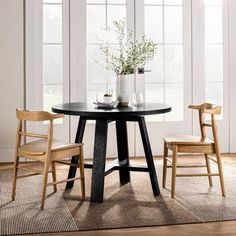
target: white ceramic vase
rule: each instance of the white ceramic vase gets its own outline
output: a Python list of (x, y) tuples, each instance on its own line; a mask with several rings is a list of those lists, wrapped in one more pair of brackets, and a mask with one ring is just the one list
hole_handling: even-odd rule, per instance
[(130, 93), (130, 75), (117, 75), (116, 86), (116, 91), (117, 101), (119, 102), (119, 106), (126, 107), (129, 105), (130, 96), (129, 91)]

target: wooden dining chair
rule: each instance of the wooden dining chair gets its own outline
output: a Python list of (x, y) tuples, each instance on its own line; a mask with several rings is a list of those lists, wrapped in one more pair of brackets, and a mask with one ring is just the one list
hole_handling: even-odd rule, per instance
[[(31, 176), (39, 174), (43, 174), (42, 184), (41, 201), (41, 205), (40, 209), (43, 210), (45, 201), (46, 191), (47, 186), (52, 186), (55, 193), (57, 190), (57, 184), (58, 184), (74, 180), (81, 180), (81, 184), (82, 198), (85, 198), (84, 164), (83, 149), (83, 144), (71, 143), (66, 143), (53, 139), (53, 121), (58, 118), (62, 118), (65, 116), (62, 114), (53, 114), (43, 111), (32, 111), (16, 110), (18, 122), (16, 134), (16, 139), (15, 158), (13, 179), (12, 198), (13, 202), (15, 200), (16, 192), (16, 183), (17, 179)], [(57, 181), (56, 176), (56, 167), (55, 163), (70, 165), (70, 163), (62, 160), (67, 157), (74, 156), (79, 155), (79, 165), (74, 166), (80, 169), (80, 176), (74, 178), (61, 180)], [(32, 133), (24, 131), (23, 128), (25, 122), (30, 122), (32, 121), (49, 122), (47, 134)], [(31, 168), (19, 163), (19, 159), (20, 157), (45, 163), (42, 171), (37, 169)], [(18, 169), (21, 169), (31, 171), (32, 173), (19, 176), (17, 175)], [(33, 141), (22, 144), (22, 136), (26, 137), (30, 137), (34, 139)], [(48, 184), (48, 174), (50, 171), (52, 174), (52, 182)]]
[[(208, 176), (209, 181), (209, 185), (212, 186), (212, 176), (219, 176), (220, 180), (222, 195), (225, 196), (224, 182), (222, 165), (218, 135), (216, 123), (215, 119), (215, 115), (219, 115), (221, 112), (221, 107), (208, 103), (204, 103), (200, 105), (190, 105), (189, 108), (198, 110), (199, 114), (199, 118), (201, 134), (200, 138), (199, 136), (182, 135), (165, 137), (164, 140), (163, 170), (163, 180), (162, 185), (164, 189), (166, 186), (166, 180), (167, 168), (172, 168), (171, 191), (171, 197), (174, 198), (175, 194), (176, 181), (176, 177), (185, 177), (198, 176), (196, 177), (204, 176)], [(177, 163), (178, 153), (204, 153), (206, 165), (178, 165)], [(207, 173), (201, 173), (177, 174), (176, 172), (177, 168), (195, 168), (198, 167), (207, 167)], [(218, 167), (218, 173), (211, 173), (210, 160), (214, 161)], [(210, 127), (213, 135), (213, 140), (206, 137), (206, 127)], [(206, 124), (205, 114), (209, 114), (211, 117), (211, 122)], [(173, 152), (172, 158), (168, 158), (168, 148)], [(209, 156), (209, 154), (215, 154), (216, 158), (215, 159)], [(170, 165), (167, 164), (170, 163)]]

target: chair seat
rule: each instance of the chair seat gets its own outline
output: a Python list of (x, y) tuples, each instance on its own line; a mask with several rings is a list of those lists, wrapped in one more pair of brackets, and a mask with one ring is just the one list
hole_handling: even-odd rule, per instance
[[(23, 152), (28, 154), (40, 156), (41, 155), (45, 155), (46, 153), (47, 142), (45, 139), (41, 139), (39, 140), (30, 142), (26, 144), (20, 146), (19, 149)], [(81, 144), (73, 143), (68, 143), (53, 139), (52, 141), (52, 145), (51, 152), (53, 152), (65, 150), (78, 147), (82, 145)]]
[(174, 145), (206, 145), (210, 145), (214, 143), (213, 141), (208, 138), (203, 138), (199, 136), (183, 135), (178, 135), (174, 136), (168, 136), (164, 138), (164, 141), (169, 144)]

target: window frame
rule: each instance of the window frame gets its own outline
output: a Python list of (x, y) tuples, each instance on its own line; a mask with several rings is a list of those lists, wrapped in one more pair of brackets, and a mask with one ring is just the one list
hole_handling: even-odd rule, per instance
[[(184, 28), (187, 33), (184, 36), (184, 66), (184, 121), (172, 121), (148, 122), (148, 127), (152, 130), (158, 130), (159, 134), (157, 139), (156, 134), (150, 132), (150, 139), (154, 140), (153, 145), (153, 154), (162, 153), (162, 148), (159, 144), (157, 148), (155, 143), (162, 143), (161, 137), (168, 135), (174, 130), (177, 132), (198, 134), (198, 117), (187, 108), (190, 103), (198, 104), (203, 102), (205, 98), (205, 92), (201, 90), (204, 86), (204, 64), (201, 59), (204, 55), (204, 50), (202, 50), (204, 44), (203, 25), (203, 0), (184, 0), (183, 16)], [(63, 77), (65, 81), (63, 90), (65, 91), (63, 102), (71, 102), (86, 101), (87, 93), (86, 59), (86, 32), (86, 4), (85, 0), (63, 0), (63, 12), (64, 16), (63, 25), (65, 33), (64, 39), (65, 43), (64, 48), (65, 52), (63, 60), (65, 68)], [(42, 107), (42, 86), (39, 82), (42, 78), (42, 21), (42, 8), (40, 5), (43, 0), (37, 0), (33, 1), (27, 1), (26, 8), (26, 20), (26, 32), (26, 99), (27, 109), (33, 110)], [(229, 83), (228, 79), (229, 75), (229, 42), (229, 13), (228, 0), (224, 0), (223, 16), (224, 66), (224, 114), (227, 114), (222, 121), (219, 121), (220, 133), (224, 142), (222, 146), (223, 151), (229, 151), (229, 143), (234, 146), (229, 138), (229, 95)], [(142, 35), (144, 27), (144, 17), (143, 0), (127, 0), (127, 3), (128, 27), (135, 30), (134, 38), (137, 39)], [(58, 132), (59, 136), (70, 141), (74, 140), (77, 125), (78, 117), (66, 117), (61, 128)], [(137, 147), (141, 147), (136, 127), (135, 125), (129, 125), (129, 140), (131, 149), (130, 156), (143, 155)], [(108, 145), (108, 155), (113, 157), (116, 152), (116, 148), (114, 142)], [(89, 123), (88, 135), (84, 137), (86, 142), (91, 143), (91, 138), (90, 134), (93, 133), (94, 125)], [(141, 78), (135, 80), (140, 87), (144, 86), (144, 80), (141, 75)], [(112, 127), (111, 136), (115, 135)], [(93, 156), (90, 151), (88, 156)]]

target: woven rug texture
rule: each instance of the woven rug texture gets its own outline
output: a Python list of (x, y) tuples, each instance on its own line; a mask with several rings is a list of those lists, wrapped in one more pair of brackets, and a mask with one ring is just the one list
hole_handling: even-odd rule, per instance
[[(86, 197), (85, 201), (81, 201), (80, 183), (76, 182), (73, 189), (64, 191), (66, 185), (60, 185), (58, 193), (53, 193), (52, 188), (48, 188), (45, 210), (40, 212), (39, 207), (41, 180), (40, 176), (23, 179), (18, 180), (16, 202), (10, 202), (11, 188), (11, 181), (12, 173), (9, 171), (0, 172), (0, 235), (6, 235), (51, 232), (59, 232), (83, 230), (108, 229), (117, 228), (151, 226), (181, 224), (232, 220), (236, 220), (236, 203), (235, 199), (236, 193), (236, 165), (233, 164), (223, 163), (226, 192), (226, 197), (222, 197), (221, 192), (220, 185), (218, 177), (213, 177), (213, 187), (209, 187), (208, 177), (177, 178), (175, 199), (171, 199), (170, 194), (170, 170), (168, 171), (167, 184), (167, 189), (161, 189), (161, 195), (157, 197), (153, 196), (149, 175), (148, 173), (135, 172), (131, 172), (131, 182), (121, 186), (119, 182), (119, 172), (115, 172), (105, 177), (104, 201), (102, 204), (92, 203), (89, 201), (91, 182), (91, 170), (86, 168)], [(162, 174), (162, 166), (155, 161), (159, 184), (161, 188)], [(58, 179), (66, 177), (68, 172), (65, 168), (58, 171)], [(183, 169), (178, 173), (195, 172), (207, 172), (203, 169), (193, 169), (189, 170)], [(212, 171), (217, 171), (216, 167), (212, 164)]]

